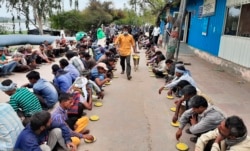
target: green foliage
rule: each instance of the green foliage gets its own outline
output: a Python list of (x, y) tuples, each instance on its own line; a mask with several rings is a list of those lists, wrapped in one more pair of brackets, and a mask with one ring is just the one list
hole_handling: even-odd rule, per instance
[(49, 20), (51, 23), (51, 27), (55, 29), (64, 29), (71, 33), (75, 33), (73, 32), (83, 30), (85, 29), (83, 28), (85, 24), (84, 23), (83, 15), (78, 11), (76, 10), (71, 10), (73, 11), (63, 12), (59, 13), (55, 15), (52, 15)]
[(65, 12), (60, 12), (50, 17), (51, 27), (57, 29), (64, 29), (69, 31), (73, 34), (76, 31), (88, 31), (91, 29), (91, 25), (95, 25), (96, 27), (100, 27), (102, 23), (103, 24), (106, 25), (125, 17), (124, 11), (122, 10), (113, 8), (113, 3), (110, 1), (102, 2), (95, 0), (90, 0), (89, 6), (87, 7), (82, 11), (75, 11), (77, 10)]

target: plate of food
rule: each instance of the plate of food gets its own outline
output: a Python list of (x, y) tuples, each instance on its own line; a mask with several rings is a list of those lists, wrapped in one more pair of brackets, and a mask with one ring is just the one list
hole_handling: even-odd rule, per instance
[(167, 95), (167, 98), (169, 99), (173, 99), (175, 98), (171, 95)]
[(87, 143), (92, 143), (96, 141), (96, 137), (94, 136), (93, 135), (94, 139), (93, 140), (85, 139), (83, 140)]
[(100, 107), (104, 104), (101, 102), (96, 102), (94, 105), (97, 107)]
[(99, 120), (99, 116), (95, 115), (92, 115), (92, 117), (91, 115), (89, 119), (92, 121), (98, 121)]
[(179, 141), (176, 145), (176, 148), (181, 151), (187, 151), (189, 147), (188, 146), (187, 144), (180, 142)]
[(175, 127), (179, 127), (180, 123), (178, 122), (173, 123), (175, 122), (171, 122), (171, 125)]

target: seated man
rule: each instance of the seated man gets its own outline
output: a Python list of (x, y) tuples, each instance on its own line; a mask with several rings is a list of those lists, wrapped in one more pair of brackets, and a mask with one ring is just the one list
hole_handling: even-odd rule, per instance
[(196, 87), (196, 84), (194, 80), (190, 75), (188, 71), (189, 70), (186, 70), (184, 66), (177, 66), (175, 69), (175, 76), (176, 76), (172, 81), (168, 83), (164, 86), (159, 89), (159, 94), (161, 94), (162, 90), (165, 88), (171, 89), (168, 91), (168, 95), (172, 96), (173, 90), (176, 86), (181, 80), (185, 80), (189, 82), (189, 83), (195, 87)]
[(12, 75), (12, 72), (15, 68), (17, 64), (18, 63), (14, 60), (12, 61), (8, 61), (4, 53), (3, 54), (3, 50), (4, 49), (0, 48), (0, 70), (1, 68), (0, 76), (3, 76)]
[[(190, 103), (191, 105), (190, 98), (191, 100), (193, 96), (197, 95), (197, 92), (195, 87), (191, 85), (188, 85), (186, 86), (182, 89), (181, 90), (183, 94), (183, 97), (175, 102), (176, 106), (176, 110), (174, 115), (172, 119), (173, 120), (171, 121), (175, 123), (178, 119), (178, 118), (184, 111), (189, 109), (190, 107)], [(182, 108), (182, 105), (184, 102), (185, 106), (183, 110)]]
[(91, 80), (95, 81), (96, 85), (97, 84), (101, 89), (102, 87), (105, 83), (111, 81), (109, 80), (111, 79), (106, 77), (106, 73), (108, 70), (107, 66), (105, 65), (107, 64), (100, 62), (102, 63), (98, 63), (91, 71)]
[(19, 119), (16, 113), (10, 105), (6, 103), (0, 103), (0, 142), (0, 150), (7, 151), (12, 151), (13, 149), (18, 136), (24, 128), (21, 122), (20, 117)]
[[(88, 135), (84, 133), (86, 132), (86, 133), (90, 132), (88, 130), (86, 131), (84, 130), (86, 127), (88, 123), (88, 117), (83, 117), (77, 120), (75, 124), (74, 122), (74, 129), (71, 129), (68, 124), (67, 121), (68, 121), (68, 117), (66, 113), (67, 113), (67, 110), (71, 108), (73, 104), (73, 98), (71, 94), (63, 93), (62, 93), (59, 98), (60, 105), (56, 108), (52, 115), (52, 120), (56, 122), (60, 123), (66, 126), (70, 132), (71, 139), (74, 140), (73, 142), (76, 146), (79, 145), (80, 139), (84, 138), (85, 139), (92, 140), (94, 139), (92, 135)], [(72, 124), (71, 122), (70, 124)]]
[(26, 88), (17, 88), (15, 83), (11, 82), (13, 81), (9, 79), (5, 80), (0, 84), (0, 89), (6, 94), (10, 96), (10, 100), (9, 103), (12, 107), (17, 113), (18, 115), (22, 120), (24, 125), (25, 125), (28, 123), (29, 119), (33, 114), (42, 110), (41, 104), (36, 96)]
[(58, 66), (60, 65), (54, 64), (52, 67), (52, 72), (54, 75), (53, 83), (56, 88), (57, 88), (59, 92), (64, 92), (64, 93), (68, 91), (68, 90), (72, 84), (73, 79), (72, 78), (72, 77), (69, 72), (65, 71)]
[(61, 59), (59, 62), (61, 68), (65, 71), (69, 72), (73, 80), (73, 82), (74, 82), (76, 78), (80, 76), (80, 72), (74, 67), (76, 66), (74, 66), (65, 59)]
[(44, 79), (40, 78), (40, 76), (39, 72), (35, 71), (30, 71), (26, 76), (28, 79), (30, 83), (24, 85), (24, 87), (34, 88), (33, 89), (33, 91), (39, 99), (40, 102), (43, 108), (48, 109), (52, 108), (54, 105), (58, 100), (58, 94), (55, 88), (52, 83), (51, 83)]
[(191, 136), (190, 141), (195, 142), (197, 141), (197, 137), (201, 136), (200, 135), (216, 128), (220, 123), (222, 121), (225, 119), (225, 116), (217, 109), (213, 106), (208, 106), (207, 100), (203, 97), (198, 95), (194, 96), (193, 96), (191, 100), (190, 100), (192, 108), (191, 108), (183, 113), (179, 120), (180, 124), (178, 131), (176, 133), (176, 138), (178, 141), (182, 134), (182, 131), (186, 125), (186, 124), (191, 123), (191, 124), (190, 128), (185, 131), (190, 134), (196, 135), (196, 137), (192, 137)]
[(77, 53), (76, 53), (72, 51), (68, 51), (65, 55), (66, 57), (69, 61), (69, 63), (73, 65), (74, 67), (75, 65), (75, 67), (79, 72), (80, 73), (85, 70), (84, 64), (83, 63), (79, 57), (78, 57)]
[(34, 114), (31, 118), (30, 122), (20, 134), (17, 139), (14, 149), (16, 151), (49, 151), (54, 149), (57, 143), (65, 150), (67, 150), (76, 151), (76, 147), (72, 142), (70, 137), (70, 133), (67, 128), (63, 125), (54, 121), (52, 121), (50, 113), (46, 111), (42, 111)]
[(231, 116), (222, 121), (218, 128), (216, 129), (208, 132), (200, 136), (195, 146), (195, 151), (249, 151), (250, 149), (250, 136), (248, 136), (247, 129), (243, 121), (240, 117), (236, 116)]
[(158, 55), (156, 61), (157, 59), (156, 63), (157, 61), (157, 66), (152, 68), (153, 73), (155, 74), (157, 78), (162, 78), (166, 75), (162, 74), (166, 71), (165, 68), (166, 70), (165, 63), (165, 56), (163, 54), (159, 54), (161, 55)]
[(105, 63), (108, 69), (106, 73), (107, 77), (111, 79), (112, 77), (113, 79), (113, 71), (115, 68), (115, 59), (113, 58), (108, 58), (108, 59), (101, 62)]

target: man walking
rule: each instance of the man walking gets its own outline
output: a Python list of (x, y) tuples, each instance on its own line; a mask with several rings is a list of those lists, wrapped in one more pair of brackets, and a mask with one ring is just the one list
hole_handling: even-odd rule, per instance
[(123, 34), (120, 34), (117, 39), (116, 38), (115, 44), (120, 55), (120, 64), (122, 68), (122, 70), (121, 74), (124, 74), (125, 68), (125, 59), (126, 61), (127, 66), (126, 69), (127, 79), (130, 80), (132, 78), (131, 73), (131, 67), (130, 63), (131, 53), (131, 47), (133, 47), (134, 54), (135, 53), (137, 52), (135, 42), (133, 38), (133, 36), (128, 33), (128, 27), (126, 26), (124, 26), (123, 30)]

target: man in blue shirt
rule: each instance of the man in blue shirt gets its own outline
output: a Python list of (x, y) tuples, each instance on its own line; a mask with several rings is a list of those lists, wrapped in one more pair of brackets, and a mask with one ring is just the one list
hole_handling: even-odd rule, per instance
[(33, 151), (52, 150), (56, 145), (56, 143), (59, 143), (61, 147), (65, 150), (76, 151), (76, 146), (71, 142), (70, 133), (64, 125), (52, 121), (50, 113), (46, 111), (42, 111), (36, 113), (31, 117), (30, 124), (26, 126), (26, 127), (20, 134), (17, 139), (14, 149), (14, 151)]
[(39, 72), (35, 71), (30, 71), (26, 76), (28, 79), (30, 83), (31, 84), (26, 84), (22, 86), (27, 87), (33, 88), (34, 93), (36, 94), (39, 99), (40, 102), (43, 108), (48, 109), (53, 107), (54, 105), (58, 100), (58, 94), (55, 88), (52, 83), (49, 82), (44, 79), (40, 78), (40, 76)]
[(108, 69), (105, 63), (100, 62), (100, 63), (97, 64), (91, 71), (91, 80), (93, 81), (101, 88), (105, 83), (111, 81), (109, 80), (111, 79), (106, 77), (106, 73), (108, 70)]
[(64, 92), (66, 93), (72, 84), (73, 79), (72, 78), (72, 77), (69, 72), (65, 71), (58, 66), (60, 65), (54, 64), (52, 67), (52, 73), (53, 73), (55, 77), (54, 76), (53, 82), (54, 86), (58, 89), (59, 92)]
[(65, 71), (69, 72), (72, 77), (73, 81), (74, 82), (76, 78), (80, 76), (80, 75), (79, 71), (75, 68), (75, 66), (70, 63), (65, 59), (61, 59), (59, 62), (61, 68)]

